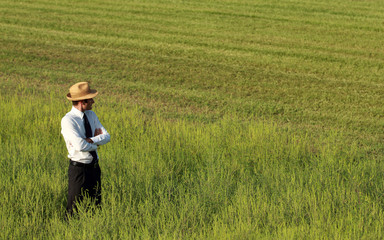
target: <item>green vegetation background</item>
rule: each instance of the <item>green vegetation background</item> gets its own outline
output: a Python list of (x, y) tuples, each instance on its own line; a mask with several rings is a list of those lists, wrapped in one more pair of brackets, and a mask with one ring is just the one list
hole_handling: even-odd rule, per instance
[[(384, 3), (380, 1), (281, 0), (277, 1), (246, 0), (198, 1), (106, 1), (0, 1), (0, 238), (5, 239), (45, 238), (64, 239), (190, 239), (294, 239), (301, 238), (364, 239), (381, 238), (383, 230), (383, 125), (384, 21)], [(95, 110), (112, 136), (110, 143), (100, 149), (103, 187), (103, 209), (94, 213), (82, 211), (77, 218), (64, 221), (67, 168), (66, 151), (60, 131), (60, 120), (71, 107), (65, 96), (70, 85), (79, 81), (89, 81), (101, 94), (96, 98)]]

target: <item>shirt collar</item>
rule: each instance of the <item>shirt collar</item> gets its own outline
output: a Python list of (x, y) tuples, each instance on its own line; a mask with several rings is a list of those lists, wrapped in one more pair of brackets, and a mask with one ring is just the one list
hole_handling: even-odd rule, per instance
[(76, 116), (80, 117), (82, 119), (84, 115), (84, 113), (73, 106), (72, 105), (72, 109), (71, 112)]

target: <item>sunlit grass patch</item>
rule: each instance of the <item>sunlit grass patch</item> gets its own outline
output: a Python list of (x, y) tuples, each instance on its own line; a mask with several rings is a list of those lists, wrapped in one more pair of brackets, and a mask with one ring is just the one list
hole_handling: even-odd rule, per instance
[[(66, 173), (68, 164), (59, 124), (61, 117), (70, 108), (70, 104), (53, 98), (25, 94), (21, 96), (1, 96), (1, 124), (8, 127), (1, 130), (1, 187), (4, 191), (1, 197), (2, 226), (7, 230), (1, 232), (4, 238), (31, 236), (37, 237), (70, 238), (79, 234), (85, 238), (135, 238), (139, 237), (158, 238), (270, 238), (310, 236), (316, 238), (342, 236), (352, 238), (381, 233), (382, 211), (383, 203), (380, 196), (383, 184), (381, 175), (382, 164), (361, 153), (356, 145), (345, 146), (340, 133), (330, 132), (319, 137), (315, 137), (307, 133), (298, 133), (287, 127), (280, 127), (270, 122), (259, 120), (245, 121), (232, 116), (212, 123), (203, 123), (180, 120), (170, 121), (156, 115), (149, 117), (142, 114), (142, 109), (118, 104), (111, 109), (106, 101), (95, 109), (104, 125), (112, 135), (111, 143), (100, 148), (103, 192), (103, 206), (101, 210), (80, 212), (78, 216), (66, 222), (64, 217), (66, 197)], [(51, 104), (41, 104), (49, 99)]]

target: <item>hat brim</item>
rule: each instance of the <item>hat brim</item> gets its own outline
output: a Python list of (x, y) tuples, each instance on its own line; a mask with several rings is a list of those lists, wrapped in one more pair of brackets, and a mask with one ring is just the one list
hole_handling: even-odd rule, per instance
[(76, 97), (72, 97), (70, 93), (67, 94), (67, 99), (71, 101), (78, 101), (88, 99), (90, 99), (98, 95), (98, 94), (97, 90), (90, 90), (90, 93), (87, 94), (82, 96)]

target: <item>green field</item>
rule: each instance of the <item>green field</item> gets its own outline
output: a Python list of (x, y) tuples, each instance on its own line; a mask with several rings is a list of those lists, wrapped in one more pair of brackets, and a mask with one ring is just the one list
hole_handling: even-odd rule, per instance
[[(128, 1), (118, 0), (0, 1), (0, 239), (290, 239), (381, 239), (384, 234), (384, 97), (384, 2), (377, 0), (237, 0), (158, 0)], [(111, 142), (100, 149), (102, 174), (103, 208), (92, 213), (81, 208), (78, 217), (64, 220), (67, 185), (67, 152), (60, 131), (60, 120), (72, 106), (65, 96), (70, 86), (78, 81), (89, 81), (99, 92), (94, 108), (104, 126), (111, 133)]]

